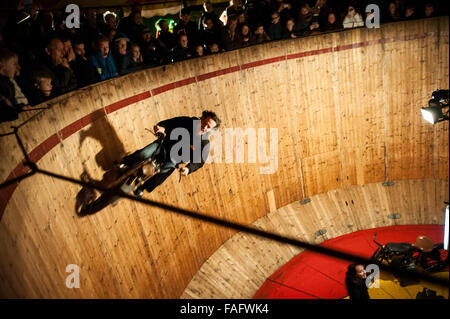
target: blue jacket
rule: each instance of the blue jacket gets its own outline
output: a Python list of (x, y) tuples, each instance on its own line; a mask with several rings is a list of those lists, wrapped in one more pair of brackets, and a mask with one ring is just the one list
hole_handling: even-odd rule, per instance
[(100, 51), (96, 51), (96, 53), (89, 57), (89, 60), (95, 68), (99, 74), (101, 78), (101, 80), (104, 80), (112, 78), (116, 76), (117, 74), (117, 70), (113, 59), (111, 54), (111, 50), (108, 54), (108, 56), (105, 60), (102, 55)]

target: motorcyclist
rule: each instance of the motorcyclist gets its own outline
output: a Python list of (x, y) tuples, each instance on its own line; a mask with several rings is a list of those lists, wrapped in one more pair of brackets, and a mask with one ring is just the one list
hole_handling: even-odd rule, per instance
[(193, 117), (177, 117), (159, 122), (154, 127), (155, 134), (164, 136), (161, 146), (158, 140), (151, 143), (145, 147), (123, 158), (119, 165), (120, 170), (126, 169), (151, 157), (154, 155), (158, 156), (163, 152), (162, 164), (159, 172), (154, 175), (141, 186), (134, 191), (135, 196), (142, 197), (145, 188), (149, 193), (165, 181), (181, 163), (189, 163), (184, 167), (179, 168), (182, 176), (186, 176), (194, 172), (203, 166), (208, 156), (210, 147), (209, 142), (209, 137), (212, 130), (218, 128), (220, 124), (220, 120), (214, 112), (208, 111), (203, 111), (201, 118)]

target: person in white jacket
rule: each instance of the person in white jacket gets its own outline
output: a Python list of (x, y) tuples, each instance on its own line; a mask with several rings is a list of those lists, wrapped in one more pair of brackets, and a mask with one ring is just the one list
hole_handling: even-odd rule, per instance
[(354, 7), (349, 5), (347, 14), (344, 19), (343, 23), (343, 27), (346, 28), (354, 28), (364, 26), (364, 22), (362, 18), (361, 14), (357, 13)]

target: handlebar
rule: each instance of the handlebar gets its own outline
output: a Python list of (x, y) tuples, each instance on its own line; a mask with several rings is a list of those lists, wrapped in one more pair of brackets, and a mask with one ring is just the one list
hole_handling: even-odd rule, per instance
[(383, 245), (379, 244), (376, 240), (377, 232), (375, 232), (373, 238), (374, 243), (376, 244), (381, 248), (383, 248)]
[(147, 128), (144, 128), (151, 133), (156, 137), (158, 138), (156, 139), (162, 139), (166, 136), (164, 134), (160, 132), (156, 132), (156, 133), (151, 130)]

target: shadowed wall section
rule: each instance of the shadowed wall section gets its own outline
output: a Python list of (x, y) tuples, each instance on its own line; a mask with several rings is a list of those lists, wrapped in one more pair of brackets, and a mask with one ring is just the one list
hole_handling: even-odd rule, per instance
[[(20, 128), (19, 133), (30, 156), (41, 168), (76, 178), (82, 176), (100, 180), (114, 160), (149, 143), (154, 138), (146, 130), (162, 119), (183, 115), (199, 116), (204, 109), (214, 110), (223, 121), (222, 142), (216, 135), (212, 142), (222, 150), (221, 162), (212, 163), (180, 182), (176, 173), (146, 198), (245, 224), (251, 224), (279, 208), (319, 194), (368, 187), (387, 181), (416, 183), (437, 200), (418, 205), (437, 219), (422, 219), (405, 211), (404, 218), (410, 223), (442, 223), (435, 210), (449, 186), (440, 180), (448, 180), (448, 122), (430, 126), (421, 118), (420, 106), (425, 106), (435, 88), (448, 88), (448, 17), (384, 25), (379, 29), (359, 29), (287, 41), (280, 41), (143, 71), (97, 84), (55, 99), (51, 108), (40, 113)], [(179, 298), (203, 264), (217, 249), (236, 233), (230, 230), (124, 200), (95, 215), (80, 219), (76, 216), (75, 208), (81, 187), (40, 175), (36, 175), (0, 191), (0, 297), (98, 298)], [(278, 144), (277, 168), (273, 174), (260, 174), (260, 168), (269, 166), (258, 157), (256, 163), (249, 163), (246, 150), (243, 163), (225, 163), (226, 128), (265, 128), (267, 137), (261, 145), (270, 153), (269, 128), (276, 128)], [(28, 170), (22, 163), (23, 156), (12, 134), (1, 138), (0, 153), (3, 159), (0, 169), (0, 180), (4, 181), (21, 175)], [(377, 227), (371, 206), (393, 212), (402, 201), (417, 200), (402, 192), (394, 201), (377, 202), (377, 194), (365, 193), (364, 210), (348, 214), (364, 214)], [(65, 266), (76, 263), (81, 269), (81, 286), (77, 289), (67, 289)], [(322, 228), (336, 211), (322, 209), (318, 219), (302, 220), (298, 227), (311, 229)], [(18, 121), (0, 125), (0, 134), (28, 118), (23, 113)], [(346, 224), (327, 234), (336, 236), (349, 232)], [(367, 224), (356, 225), (351, 231), (363, 229)], [(259, 274), (255, 281), (265, 280)], [(233, 264), (235, 270), (242, 266)]]

